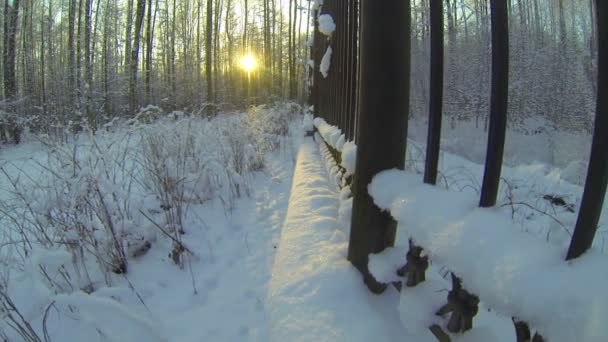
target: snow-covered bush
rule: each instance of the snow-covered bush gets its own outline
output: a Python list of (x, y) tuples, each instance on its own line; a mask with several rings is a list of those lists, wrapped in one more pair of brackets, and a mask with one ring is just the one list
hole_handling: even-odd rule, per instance
[(247, 126), (253, 148), (256, 154), (252, 165), (253, 169), (258, 169), (263, 165), (264, 155), (270, 152), (277, 151), (278, 149), (291, 148), (289, 152), (295, 154), (292, 148), (297, 142), (289, 140), (290, 132), (295, 129), (300, 129), (302, 108), (298, 105), (294, 103), (284, 102), (278, 102), (272, 105), (266, 105), (253, 107), (248, 111), (247, 118)]
[[(80, 132), (76, 134), (64, 125), (58, 139), (53, 133), (37, 135), (36, 156), (23, 164), (9, 162), (0, 165), (0, 223), (4, 228), (0, 233), (0, 294), (16, 302), (14, 311), (38, 312), (51, 304), (51, 298), (96, 292), (104, 286), (110, 287), (126, 279), (132, 259), (139, 258), (157, 245), (170, 244), (169, 259), (181, 266), (194, 259), (187, 257), (195, 254), (186, 241), (193, 217), (188, 211), (191, 207), (217, 201), (228, 215), (235, 207), (236, 199), (250, 194), (252, 173), (265, 167), (265, 155), (293, 147), (293, 142), (288, 135), (301, 122), (296, 115), (301, 111), (299, 105), (279, 103), (266, 107), (255, 107), (248, 113), (219, 114), (212, 119), (193, 116), (183, 112), (175, 112), (157, 117), (148, 114), (159, 110), (148, 108), (148, 113), (127, 121), (116, 120), (92, 130), (84, 123)], [(31, 299), (23, 300), (24, 294), (30, 290), (12, 286), (16, 274), (27, 279), (36, 292)], [(14, 338), (25, 330), (14, 331), (0, 322), (0, 338), (5, 335)], [(6, 317), (8, 301), (0, 302), (0, 314)], [(20, 323), (26, 328), (31, 315)]]
[(24, 129), (24, 120), (22, 120), (16, 115), (12, 113), (7, 112), (0, 110), (0, 141), (3, 143), (11, 143), (18, 144), (21, 140), (21, 136)]

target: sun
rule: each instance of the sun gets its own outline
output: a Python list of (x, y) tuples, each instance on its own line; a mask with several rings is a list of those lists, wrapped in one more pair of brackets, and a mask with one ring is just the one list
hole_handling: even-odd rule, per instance
[(251, 55), (250, 54), (243, 56), (240, 60), (240, 64), (241, 68), (245, 70), (248, 73), (252, 72), (256, 67), (257, 64), (255, 58)]

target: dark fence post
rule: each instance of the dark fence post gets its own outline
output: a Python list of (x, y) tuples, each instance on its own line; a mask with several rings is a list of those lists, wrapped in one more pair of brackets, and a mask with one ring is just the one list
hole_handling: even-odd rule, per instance
[(375, 206), (367, 188), (374, 176), (384, 170), (404, 167), (407, 132), (407, 121), (409, 105), (410, 49), (410, 1), (395, 1), (361, 0), (361, 8), (360, 65), (358, 143), (356, 170), (353, 185), (354, 203), (348, 254), (348, 259), (363, 274), (365, 283), (375, 293), (383, 292), (385, 286), (377, 282), (370, 273), (368, 267), (368, 257), (370, 253), (377, 253), (394, 244), (396, 224), (387, 212), (383, 212)]
[(602, 209), (608, 181), (608, 156), (605, 151), (608, 144), (608, 2), (604, 0), (595, 0), (597, 20), (598, 54), (598, 80), (595, 125), (588, 170), (586, 183), (575, 229), (567, 255), (567, 260), (576, 258), (583, 254), (591, 247), (597, 228)]
[(508, 92), (509, 48), (508, 25), (508, 16), (506, 0), (490, 0), (491, 14), (492, 46), (492, 79), (491, 90), (490, 119), (484, 177), (481, 192), (480, 207), (493, 207), (496, 203), (501, 173), (503, 158), (507, 118)]
[(430, 88), (429, 105), (429, 118), (427, 140), (426, 162), (425, 165), (424, 182), (430, 184), (436, 184), (440, 145), (442, 113), (443, 89), (444, 27), (443, 12), (443, 0), (430, 0), (431, 52)]
[(338, 71), (337, 64), (337, 58), (338, 54), (337, 41), (338, 32), (340, 23), (337, 22), (337, 0), (328, 0), (325, 2), (326, 14), (330, 15), (336, 25), (336, 28), (332, 34), (328, 46), (332, 48), (332, 53), (330, 61), (330, 68), (328, 72), (327, 83), (328, 88), (324, 90), (328, 95), (328, 100), (329, 104), (327, 109), (330, 120), (327, 120), (329, 124), (336, 126), (338, 122), (338, 114), (336, 110), (336, 83), (335, 83)]
[(350, 32), (349, 37), (349, 60), (348, 71), (349, 75), (348, 110), (349, 114), (348, 131), (348, 140), (355, 140), (356, 133), (355, 129), (356, 117), (357, 88), (358, 66), (357, 61), (358, 51), (358, 45), (359, 27), (358, 23), (359, 13), (358, 9), (359, 1), (357, 0), (349, 0), (350, 13), (349, 14), (349, 28)]
[(314, 37), (312, 50), (313, 66), (313, 74), (312, 103), (311, 103), (314, 107), (314, 117), (320, 117), (321, 115), (320, 87), (321, 79), (320, 68), (320, 64), (322, 56), (322, 48), (325, 44), (323, 35), (319, 32), (319, 28), (318, 17), (321, 10), (320, 6), (315, 9), (313, 14), (314, 18), (314, 26), (313, 37)]

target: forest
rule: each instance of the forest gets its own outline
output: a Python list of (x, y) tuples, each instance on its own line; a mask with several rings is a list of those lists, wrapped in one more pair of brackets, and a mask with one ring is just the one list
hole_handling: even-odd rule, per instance
[(74, 121), (84, 118), (93, 126), (117, 116), (126, 116), (148, 105), (160, 106), (167, 110), (181, 110), (196, 112), (209, 107), (235, 108), (243, 105), (244, 74), (238, 67), (239, 59), (246, 54), (255, 54), (260, 66), (251, 79), (253, 96), (265, 99), (303, 97), (302, 82), (298, 82), (303, 72), (301, 60), (305, 54), (303, 42), (306, 38), (309, 2), (290, 0), (241, 1), (233, 0), (172, 0), (49, 0), (6, 0), (3, 7), (2, 82), (5, 112), (18, 113), (19, 120), (34, 118), (52, 123)]
[[(0, 13), (2, 20), (1, 65), (3, 116), (31, 127), (51, 127), (85, 119), (93, 126), (118, 116), (129, 116), (148, 105), (191, 113), (208, 112), (208, 107), (232, 109), (246, 105), (248, 82), (251, 86), (250, 96), (258, 103), (288, 98), (304, 103), (308, 93), (309, 40), (312, 28), (311, 1), (291, 0), (5, 0)], [(571, 129), (589, 131), (591, 127), (590, 115), (593, 105), (596, 46), (592, 0), (508, 0), (511, 42), (511, 78), (518, 81), (510, 83), (510, 119), (515, 125), (532, 116), (544, 117), (553, 124)], [(488, 106), (487, 93), (490, 79), (489, 8), (486, 0), (445, 0), (446, 18), (446, 115), (456, 120), (475, 120), (479, 124), (485, 121)], [(430, 29), (428, 17), (428, 0), (412, 1), (412, 115), (422, 115), (427, 104)], [(256, 58), (258, 66), (249, 79), (239, 66), (239, 59), (250, 54)]]

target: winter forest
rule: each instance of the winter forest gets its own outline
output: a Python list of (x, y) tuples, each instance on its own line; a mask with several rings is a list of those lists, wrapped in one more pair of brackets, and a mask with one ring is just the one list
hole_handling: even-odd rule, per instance
[[(94, 126), (117, 117), (127, 117), (146, 105), (155, 105), (167, 111), (178, 110), (196, 113), (208, 107), (233, 109), (245, 106), (245, 74), (238, 68), (241, 56), (251, 54), (257, 58), (259, 66), (252, 76), (252, 95), (260, 104), (281, 99), (306, 100), (306, 67), (309, 53), (305, 43), (311, 35), (311, 1), (295, 0), (220, 0), (212, 1), (110, 0), (106, 1), (84, 0), (43, 1), (39, 0), (6, 1), (2, 9), (2, 90), (5, 116), (16, 115), (15, 120), (42, 129), (86, 119)], [(509, 4), (511, 49), (511, 78), (519, 80), (510, 84), (510, 117), (514, 126), (531, 117), (541, 117), (556, 126), (579, 131), (591, 131), (592, 121), (596, 44), (592, 0), (536, 0), (524, 1), (510, 0)], [(488, 108), (486, 90), (490, 81), (489, 9), (487, 1), (446, 0), (446, 115), (456, 120), (474, 120), (481, 126)], [(412, 1), (412, 115), (423, 115), (428, 96), (429, 24), (428, 1)]]
[[(0, 0), (0, 341), (341, 341), (598, 342), (607, 340), (608, 278), (604, 271), (608, 260), (608, 205), (603, 203), (608, 177), (608, 159), (605, 155), (606, 77), (608, 6), (600, 0)], [(491, 182), (495, 186), (490, 205), (483, 204)], [(500, 71), (507, 72), (500, 89)]]

